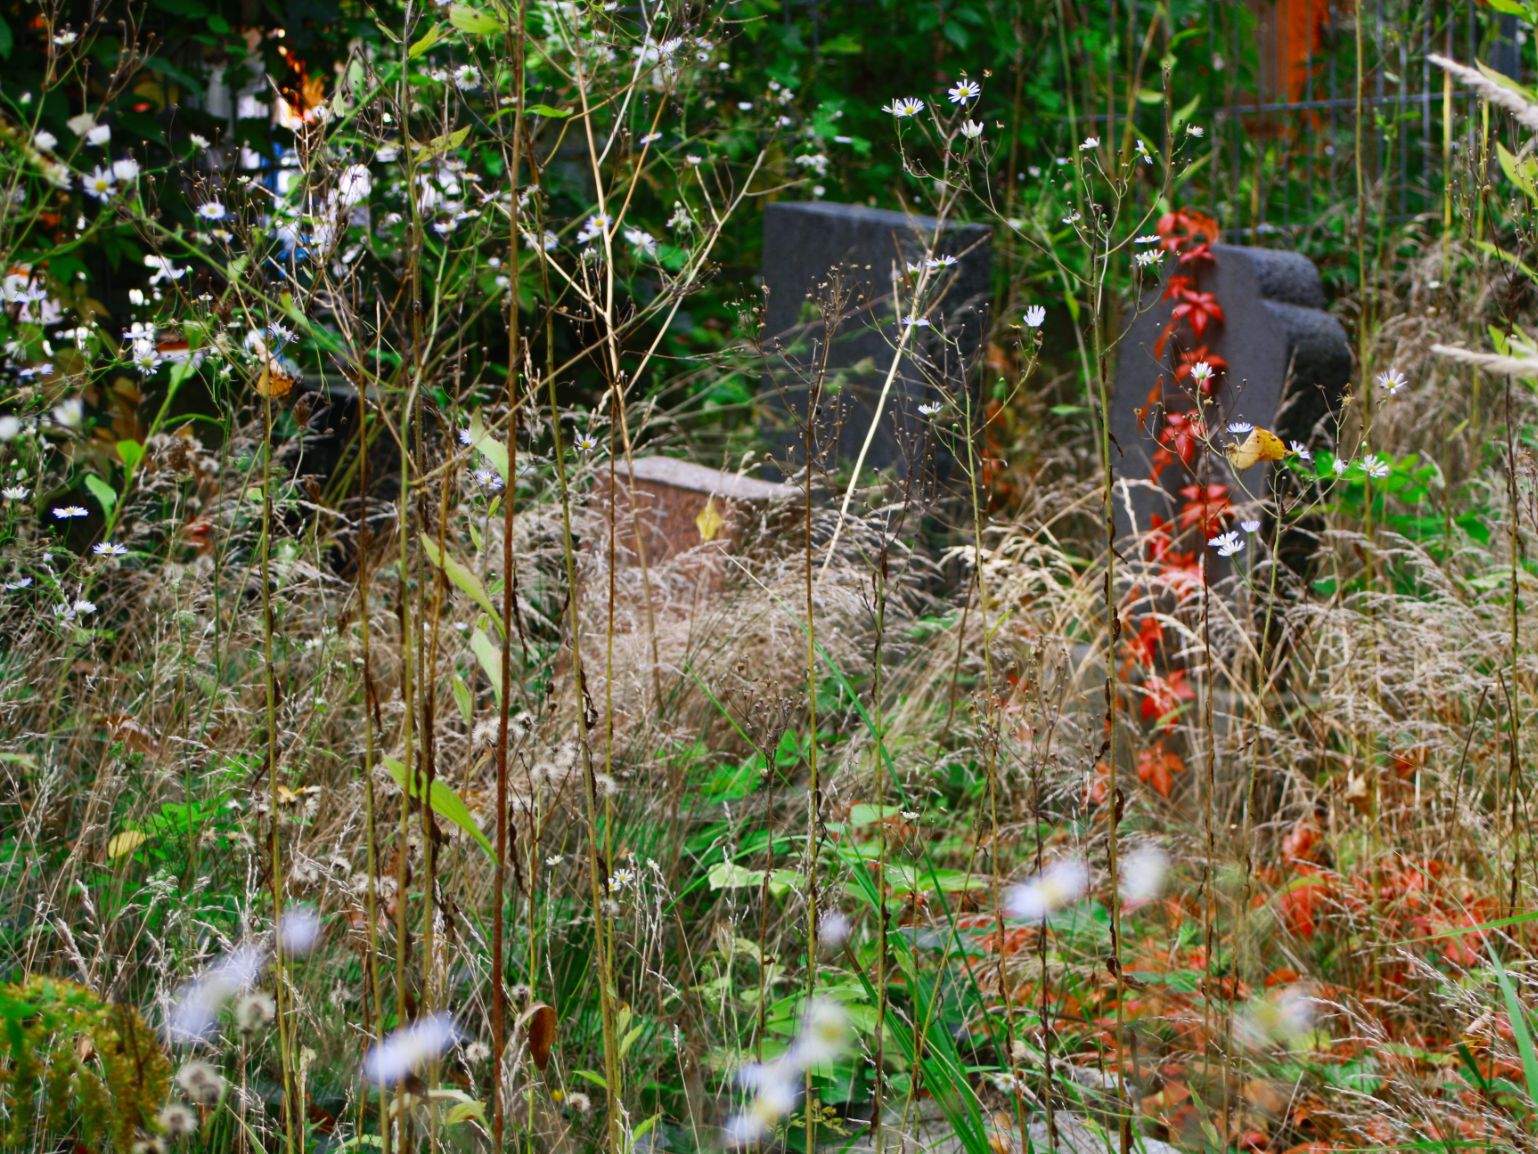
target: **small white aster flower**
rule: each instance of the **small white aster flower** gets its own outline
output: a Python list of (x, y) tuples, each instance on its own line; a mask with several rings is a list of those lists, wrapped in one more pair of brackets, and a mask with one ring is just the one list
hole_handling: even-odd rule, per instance
[(128, 551), (125, 545), (108, 541), (101, 541), (92, 546), (92, 553), (98, 556), (119, 557), (126, 555)]
[(1023, 321), (1026, 327), (1032, 329), (1039, 329), (1044, 322), (1046, 315), (1045, 307), (1038, 304), (1029, 306), (1024, 313)]
[(1194, 138), (1201, 139), (1205, 134), (1205, 129), (1199, 125), (1192, 124), (1187, 126), (1186, 130), (1188, 135)]
[(204, 220), (212, 222), (223, 220), (226, 215), (226, 209), (222, 202), (215, 200), (210, 200), (199, 205), (196, 210), (196, 214)]
[(968, 139), (976, 139), (980, 138), (984, 131), (984, 124), (978, 121), (967, 119), (959, 126), (959, 130), (962, 136)]
[(915, 97), (904, 97), (893, 101), (881, 109), (898, 119), (910, 118), (917, 115), (925, 109), (925, 101)]
[(52, 409), (51, 414), (55, 422), (62, 427), (73, 429), (79, 427), (84, 415), (84, 403), (79, 397), (71, 397), (61, 401)]
[(1254, 429), (1251, 423), (1243, 421), (1234, 421), (1228, 423), (1227, 428), (1228, 432), (1237, 436), (1241, 436), (1246, 435)]
[(52, 151), (58, 143), (55, 135), (45, 130), (40, 130), (33, 138), (33, 145), (40, 150), (47, 151)]
[(918, 328), (931, 327), (930, 322), (927, 318), (910, 316), (903, 319), (902, 324), (904, 328)]
[(78, 598), (72, 602), (70, 607), (74, 615), (83, 616), (89, 615), (96, 612), (97, 606), (88, 599)]
[(1332, 462), (1332, 467), (1336, 476), (1342, 476), (1346, 473), (1350, 466), (1349, 460), (1336, 456)]
[(71, 505), (53, 508), (52, 513), (56, 519), (63, 520), (85, 517), (89, 515), (86, 509), (77, 505)]
[(96, 199), (104, 201), (111, 198), (117, 191), (116, 182), (110, 169), (98, 165), (91, 173), (82, 178), (82, 188), (86, 194)]
[(1157, 249), (1145, 249), (1134, 254), (1133, 260), (1136, 267), (1141, 268), (1147, 268), (1159, 264), (1163, 257), (1163, 250)]
[(94, 147), (103, 147), (111, 141), (111, 127), (102, 123), (91, 128), (83, 135), (87, 144)]
[(1229, 557), (1237, 554), (1244, 549), (1244, 541), (1238, 532), (1231, 531), (1209, 539), (1208, 543), (1222, 557)]
[(1300, 441), (1295, 440), (1290, 442), (1289, 447), (1294, 454), (1301, 460), (1307, 462), (1311, 462), (1313, 458), (1312, 452)]
[(947, 94), (951, 103), (956, 104), (968, 103), (978, 98), (981, 92), (980, 84), (972, 79), (963, 77), (948, 89)]
[(0, 490), (0, 496), (7, 501), (19, 501), (27, 499), (30, 491), (24, 486), (8, 486)]
[(455, 69), (453, 76), (455, 86), (462, 91), (471, 91), (480, 86), (480, 74), (474, 66), (469, 64), (464, 64)]
[(1361, 467), (1366, 475), (1375, 479), (1382, 479), (1388, 476), (1390, 469), (1388, 462), (1374, 454), (1368, 453), (1363, 456), (1360, 462)]
[(137, 160), (131, 157), (126, 157), (113, 162), (111, 166), (112, 175), (118, 181), (126, 184), (134, 182), (140, 175), (140, 166)]
[(52, 42), (55, 46), (62, 47), (67, 47), (75, 43), (78, 38), (78, 33), (72, 30), (63, 30), (54, 34), (52, 38)]
[(1262, 523), (1259, 519), (1243, 519), (1239, 524), (1241, 529), (1248, 534), (1254, 534), (1260, 530)]
[(663, 135), (659, 132), (652, 132), (639, 137), (639, 143), (644, 146), (648, 146), (661, 140)]
[(936, 257), (927, 258), (925, 262), (926, 267), (933, 269), (953, 266), (958, 262), (958, 258), (951, 254), (946, 254)]
[(1072, 225), (1078, 223), (1082, 218), (1082, 214), (1074, 210), (1062, 218), (1062, 223), (1066, 225)]
[(577, 434), (574, 439), (574, 445), (580, 451), (589, 453), (597, 449), (599, 444), (598, 438), (590, 432), (583, 431)]
[(1144, 246), (1158, 243), (1161, 238), (1156, 234), (1145, 234), (1136, 237), (1133, 242), (1135, 245)]
[(1085, 139), (1079, 146), (1080, 152), (1089, 152), (1099, 148), (1101, 143), (1099, 137), (1091, 136)]
[(937, 402), (929, 402), (918, 405), (917, 411), (921, 416), (928, 417), (932, 417), (940, 413), (942, 406)]
[(852, 1033), (848, 1011), (836, 1001), (819, 997), (811, 1000), (806, 1007), (796, 1039), (787, 1057), (790, 1062), (802, 1069), (818, 1066), (837, 1059), (848, 1049)]
[(1391, 395), (1395, 394), (1408, 383), (1404, 374), (1396, 368), (1391, 368), (1378, 374), (1376, 378), (1376, 383)]
[(1210, 363), (1204, 360), (1192, 365), (1190, 372), (1191, 379), (1199, 385), (1204, 384), (1213, 377), (1213, 369)]
[(1005, 893), (1004, 910), (1009, 917), (1029, 921), (1042, 922), (1055, 912), (1079, 900), (1087, 890), (1089, 882), (1089, 869), (1085, 862), (1077, 858), (1063, 858), (1048, 864), (1038, 875), (1026, 882), (1012, 887)]

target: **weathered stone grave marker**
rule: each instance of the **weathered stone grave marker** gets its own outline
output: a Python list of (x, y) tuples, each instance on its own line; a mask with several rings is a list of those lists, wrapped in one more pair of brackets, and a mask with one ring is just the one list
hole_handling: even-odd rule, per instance
[(748, 534), (775, 509), (799, 497), (801, 491), (792, 486), (733, 474), (680, 459), (656, 456), (636, 458), (631, 465), (616, 461), (616, 530), (618, 547), (632, 557), (644, 550), (647, 565), (663, 564), (690, 550), (704, 546), (708, 552), (723, 552), (743, 545)]
[[(1200, 272), (1200, 290), (1214, 294), (1226, 317), (1207, 345), (1228, 363), (1227, 373), (1206, 409), (1206, 424), (1213, 443), (1219, 447), (1234, 439), (1224, 429), (1229, 422), (1242, 422), (1275, 431), (1283, 440), (1319, 444), (1320, 422), (1336, 409), (1352, 373), (1352, 354), (1345, 330), (1326, 310), (1326, 299), (1315, 265), (1299, 253), (1213, 243), (1213, 262)], [(1162, 378), (1170, 412), (1182, 407), (1167, 356), (1156, 356), (1155, 347), (1172, 313), (1173, 301), (1163, 299), (1161, 291), (1149, 297), (1123, 340), (1112, 402), (1113, 463), (1118, 480), (1116, 527), (1119, 539), (1147, 530), (1154, 515), (1172, 519), (1180, 504), (1178, 489), (1193, 480), (1178, 462), (1163, 469), (1157, 485), (1148, 484), (1157, 450), (1155, 418), (1142, 422), (1150, 399)], [(1204, 464), (1208, 481), (1227, 485), (1237, 506), (1247, 493), (1264, 498), (1272, 493), (1275, 466), (1262, 462), (1236, 473), (1220, 453), (1209, 453)]]
[[(985, 337), (990, 270), (990, 229), (981, 225), (948, 223), (942, 228), (935, 219), (861, 206), (815, 202), (773, 204), (765, 212), (762, 272), (768, 295), (764, 332), (770, 355), (765, 381), (773, 403), (771, 437), (792, 469), (804, 458), (804, 426), (810, 383), (826, 350), (827, 374), (819, 407), (819, 446), (840, 466), (854, 465), (877, 411), (898, 340), (899, 320), (894, 311), (894, 283), (906, 309), (912, 304), (907, 265), (925, 260), (930, 239), (935, 238), (935, 256), (955, 259), (933, 271), (941, 295), (931, 326), (910, 336), (911, 351), (898, 366), (863, 467), (868, 471), (892, 468), (905, 474), (912, 466), (907, 449), (918, 441), (924, 419), (917, 407), (938, 400), (922, 364), (953, 393), (964, 389)], [(822, 318), (829, 283), (836, 278), (848, 300), (839, 317)], [(832, 340), (825, 351), (821, 345), (831, 330)]]

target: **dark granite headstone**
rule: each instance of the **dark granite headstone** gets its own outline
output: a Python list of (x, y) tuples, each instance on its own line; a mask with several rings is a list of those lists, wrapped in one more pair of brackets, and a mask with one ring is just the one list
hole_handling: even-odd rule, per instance
[[(1214, 293), (1226, 319), (1208, 342), (1212, 352), (1228, 360), (1228, 372), (1205, 411), (1213, 445), (1220, 447), (1239, 438), (1226, 432), (1227, 423), (1241, 421), (1276, 432), (1285, 441), (1325, 447), (1333, 430), (1324, 418), (1335, 411), (1351, 375), (1354, 361), (1346, 334), (1339, 321), (1325, 310), (1327, 302), (1314, 264), (1298, 253), (1215, 243), (1213, 264), (1201, 268), (1199, 290)], [(1180, 409), (1180, 390), (1173, 384), (1169, 352), (1156, 358), (1155, 347), (1174, 304), (1152, 293), (1122, 342), (1110, 416), (1116, 477), (1129, 482), (1116, 496), (1117, 536), (1148, 529), (1153, 514), (1169, 518), (1178, 506), (1177, 490), (1194, 479), (1177, 462), (1162, 471), (1159, 489), (1146, 484), (1156, 450), (1156, 416), (1149, 416), (1149, 401), (1162, 378), (1169, 410)], [(1222, 454), (1212, 451), (1203, 462), (1207, 480), (1228, 485), (1235, 505), (1272, 494), (1272, 465), (1259, 463), (1237, 475)]]
[[(765, 213), (763, 275), (768, 294), (764, 336), (769, 353), (770, 436), (792, 469), (802, 462), (807, 399), (830, 329), (832, 336), (818, 409), (818, 442), (826, 465), (853, 466), (868, 432), (902, 329), (893, 308), (894, 286), (907, 309), (912, 297), (908, 263), (923, 261), (938, 224), (934, 219), (867, 207), (816, 202), (772, 204)], [(985, 336), (990, 273), (990, 230), (983, 225), (949, 224), (938, 230), (934, 256), (953, 256), (956, 262), (934, 269), (930, 327), (916, 329), (890, 390), (865, 462), (865, 470), (909, 470), (908, 448), (921, 442), (924, 418), (917, 407), (937, 399), (936, 379), (954, 395), (966, 388)], [(843, 303), (836, 316), (824, 316), (836, 299)]]

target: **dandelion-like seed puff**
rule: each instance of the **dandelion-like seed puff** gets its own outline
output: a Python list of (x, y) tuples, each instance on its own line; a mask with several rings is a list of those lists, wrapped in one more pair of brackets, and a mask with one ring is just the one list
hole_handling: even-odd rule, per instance
[(369, 1050), (363, 1059), (362, 1074), (367, 1081), (379, 1086), (394, 1086), (422, 1066), (439, 1057), (458, 1041), (458, 1031), (451, 1014), (439, 1013), (421, 1019), (393, 1032)]

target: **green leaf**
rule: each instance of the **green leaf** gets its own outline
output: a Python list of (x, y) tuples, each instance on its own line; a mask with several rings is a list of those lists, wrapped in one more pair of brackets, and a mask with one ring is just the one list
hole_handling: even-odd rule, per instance
[(413, 60), (424, 54), (441, 41), (444, 35), (444, 25), (434, 23), (427, 32), (410, 46), (407, 54), (408, 60)]
[(0, 59), (9, 59), (14, 43), (13, 33), (4, 18), (0, 15)]
[(440, 552), (437, 544), (425, 531), (421, 536), (421, 542), (424, 553), (433, 564), (442, 569), (452, 584), (474, 600), (494, 622), (500, 631), (500, 616), (483, 584), (477, 575), (451, 554)]
[(429, 155), (437, 155), (459, 147), (466, 141), (470, 130), (468, 125), (431, 139), (424, 145), (423, 152)]
[(462, 677), (457, 671), (452, 674), (450, 684), (452, 693), (462, 719), (467, 726), (471, 725), (473, 718), (473, 695)]
[(125, 466), (130, 472), (134, 470), (142, 459), (144, 454), (144, 445), (132, 440), (119, 440), (115, 446), (119, 456)]
[(470, 434), (472, 447), (496, 470), (505, 487), (509, 482), (509, 460), (506, 445), (490, 435), (477, 412), (472, 415), (470, 423)]
[(117, 494), (108, 483), (94, 474), (87, 474), (84, 479), (86, 487), (101, 507), (104, 513), (110, 515), (117, 502)]
[(492, 687), (499, 704), (502, 698), (502, 692), (500, 662), (500, 651), (483, 630), (476, 629), (472, 634), (470, 640), (471, 649)]
[[(495, 854), (492, 845), (476, 823), (468, 807), (455, 791), (436, 777), (431, 783), (428, 800), (429, 807), (437, 814), (466, 833), (494, 860)], [(420, 800), (420, 775), (408, 786), (406, 766), (397, 759), (385, 756), (382, 761), (387, 771), (399, 787), (413, 800)]]
[(573, 110), (558, 108), (542, 103), (537, 103), (526, 107), (526, 111), (531, 114), (552, 119), (564, 119), (573, 115)]
[(500, 16), (476, 9), (467, 4), (457, 3), (451, 6), (449, 13), (449, 21), (458, 30), (469, 35), (482, 36), (495, 34), (505, 29), (505, 23)]
[(1498, 956), (1492, 950), (1490, 954), (1506, 1006), (1509, 1022), (1520, 1057), (1529, 1098), (1532, 1104), (1538, 1105), (1538, 1053), (1535, 1049), (1527, 1014), (1505, 969)]

